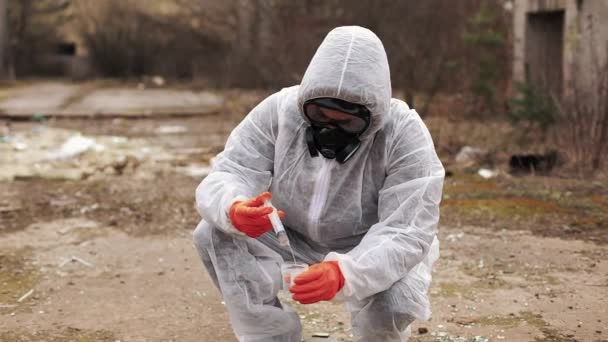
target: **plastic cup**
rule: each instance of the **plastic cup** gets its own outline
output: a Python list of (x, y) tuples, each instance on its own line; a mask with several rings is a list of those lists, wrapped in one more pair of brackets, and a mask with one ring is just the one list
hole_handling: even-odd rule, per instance
[(283, 281), (283, 290), (288, 291), (290, 287), (294, 285), (294, 281), (297, 276), (302, 273), (308, 269), (308, 265), (304, 263), (292, 262), (286, 262), (281, 265), (281, 273)]

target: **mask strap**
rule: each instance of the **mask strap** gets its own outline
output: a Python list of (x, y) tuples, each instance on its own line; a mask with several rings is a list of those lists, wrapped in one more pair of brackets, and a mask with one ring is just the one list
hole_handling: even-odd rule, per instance
[(318, 156), (319, 154), (314, 139), (313, 130), (311, 126), (309, 126), (306, 130), (306, 141), (308, 149), (310, 154), (313, 158)]

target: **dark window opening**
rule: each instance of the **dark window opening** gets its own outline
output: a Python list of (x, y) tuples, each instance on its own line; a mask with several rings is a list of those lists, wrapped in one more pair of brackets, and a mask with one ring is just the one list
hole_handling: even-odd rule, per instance
[(76, 54), (76, 46), (74, 43), (70, 42), (61, 42), (56, 45), (56, 53), (60, 55), (69, 56), (75, 56)]

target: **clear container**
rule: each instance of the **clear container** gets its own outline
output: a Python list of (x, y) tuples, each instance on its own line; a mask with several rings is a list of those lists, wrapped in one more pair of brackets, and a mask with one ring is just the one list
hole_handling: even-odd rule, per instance
[(290, 287), (294, 285), (294, 280), (298, 275), (302, 273), (308, 269), (308, 265), (304, 263), (294, 262), (286, 262), (281, 265), (281, 272), (283, 283), (283, 290), (288, 291)]

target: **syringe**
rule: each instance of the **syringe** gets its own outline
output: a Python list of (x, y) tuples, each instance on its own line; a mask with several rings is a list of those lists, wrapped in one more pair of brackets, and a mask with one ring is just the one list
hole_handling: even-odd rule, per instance
[(284, 247), (290, 247), (290, 243), (283, 225), (280, 219), (276, 209), (268, 199), (264, 201), (265, 206), (274, 208), (273, 210), (269, 215), (270, 220), (280, 245)]

